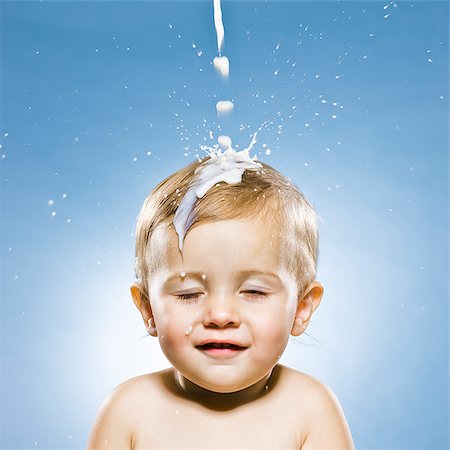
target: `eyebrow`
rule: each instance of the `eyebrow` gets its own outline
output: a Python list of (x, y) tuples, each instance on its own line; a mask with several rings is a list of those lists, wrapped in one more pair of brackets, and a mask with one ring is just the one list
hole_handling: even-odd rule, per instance
[[(202, 277), (204, 274), (204, 272), (185, 272), (181, 271), (181, 272), (171, 274), (164, 282), (163, 285), (166, 286), (171, 282), (180, 279), (194, 279), (200, 281), (204, 281)], [(235, 276), (242, 276), (243, 278), (247, 278), (251, 276), (268, 276), (274, 278), (278, 281), (281, 281), (278, 275), (272, 272), (267, 272), (255, 270), (247, 270), (243, 271), (234, 271), (233, 274)], [(185, 274), (182, 278), (180, 273), (184, 273)]]

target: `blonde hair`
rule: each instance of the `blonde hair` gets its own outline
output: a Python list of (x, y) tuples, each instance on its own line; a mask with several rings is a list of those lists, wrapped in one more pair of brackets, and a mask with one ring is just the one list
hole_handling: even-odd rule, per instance
[[(282, 251), (288, 269), (296, 278), (299, 291), (303, 292), (304, 288), (315, 279), (318, 254), (318, 241), (317, 216), (313, 207), (298, 188), (279, 172), (267, 164), (261, 163), (263, 167), (258, 171), (245, 170), (240, 183), (234, 184), (220, 183), (212, 188), (194, 204), (195, 219), (190, 229), (201, 224), (222, 220), (242, 218), (260, 218), (278, 227), (282, 238)], [(135, 268), (137, 281), (143, 294), (148, 297), (148, 279), (157, 266), (157, 262), (162, 255), (155, 255), (151, 248), (151, 240), (158, 226), (163, 224), (173, 229), (172, 221), (178, 206), (194, 176), (194, 172), (202, 162), (196, 161), (171, 175), (157, 185), (145, 200), (137, 219), (136, 230), (136, 263)]]

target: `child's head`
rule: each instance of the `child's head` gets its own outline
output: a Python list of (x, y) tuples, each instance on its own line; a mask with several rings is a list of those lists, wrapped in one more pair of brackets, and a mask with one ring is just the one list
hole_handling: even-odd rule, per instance
[[(273, 230), (282, 239), (282, 255), (288, 269), (297, 281), (300, 293), (315, 279), (318, 253), (318, 241), (317, 216), (312, 206), (300, 191), (283, 175), (267, 164), (261, 163), (262, 167), (261, 171), (244, 171), (241, 183), (229, 184), (222, 182), (209, 190), (203, 198), (197, 200), (194, 210), (195, 220), (189, 230), (206, 223), (230, 219), (260, 219), (263, 227), (271, 226)], [(195, 171), (201, 163), (197, 161), (171, 175), (157, 185), (144, 202), (137, 221), (136, 234), (136, 276), (142, 293), (148, 294), (148, 280), (163, 256), (152, 248), (157, 235), (156, 230), (165, 225), (167, 230), (173, 230), (172, 221), (178, 206), (193, 179)]]
[(234, 184), (221, 182), (210, 189), (194, 205), (194, 220), (187, 232), (181, 254), (173, 220), (178, 205), (191, 184), (200, 162), (196, 162), (170, 176), (156, 187), (145, 201), (138, 219), (136, 237), (136, 267), (137, 283), (132, 286), (132, 295), (150, 334), (159, 337), (161, 348), (180, 376), (208, 390), (218, 392), (235, 392), (255, 384), (271, 372), (286, 347), (289, 334), (298, 335), (303, 332), (321, 299), (323, 287), (315, 281), (318, 237), (315, 212), (299, 190), (282, 175), (265, 163), (259, 170), (244, 171), (241, 182)]

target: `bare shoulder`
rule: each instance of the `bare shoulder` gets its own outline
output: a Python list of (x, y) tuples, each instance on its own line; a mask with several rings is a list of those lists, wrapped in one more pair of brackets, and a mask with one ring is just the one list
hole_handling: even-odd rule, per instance
[(343, 411), (338, 399), (332, 390), (326, 385), (312, 376), (285, 366), (280, 367), (282, 375), (286, 382), (286, 386), (301, 407), (301, 411), (299, 411), (299, 418), (302, 422), (301, 450), (316, 450), (319, 448), (325, 450), (353, 450), (354, 446), (349, 428)]
[(162, 371), (131, 378), (116, 386), (103, 402), (100, 408), (91, 431), (87, 448), (91, 450), (122, 449), (133, 449), (134, 430), (136, 426), (142, 419), (142, 408), (146, 407), (148, 412), (148, 399), (158, 392), (159, 385), (166, 371)]

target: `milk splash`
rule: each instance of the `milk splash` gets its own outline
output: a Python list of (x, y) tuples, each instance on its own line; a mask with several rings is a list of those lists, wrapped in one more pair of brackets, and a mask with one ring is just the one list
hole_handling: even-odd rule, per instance
[(255, 133), (249, 146), (243, 150), (238, 152), (231, 147), (231, 139), (227, 136), (220, 136), (219, 141), (224, 151), (217, 144), (213, 147), (205, 146), (201, 146), (202, 150), (206, 151), (210, 158), (199, 165), (195, 171), (194, 177), (179, 205), (176, 211), (173, 221), (175, 228), (179, 238), (179, 247), (180, 253), (183, 249), (184, 237), (195, 219), (194, 209), (194, 205), (197, 199), (203, 197), (210, 188), (221, 182), (225, 182), (229, 184), (235, 184), (241, 182), (243, 174), (245, 170), (261, 170), (262, 164), (256, 162), (256, 156), (250, 157), (249, 153), (256, 142), (256, 133)]

